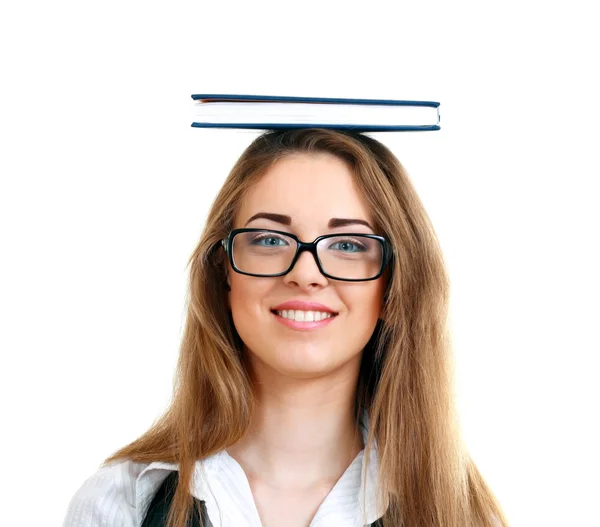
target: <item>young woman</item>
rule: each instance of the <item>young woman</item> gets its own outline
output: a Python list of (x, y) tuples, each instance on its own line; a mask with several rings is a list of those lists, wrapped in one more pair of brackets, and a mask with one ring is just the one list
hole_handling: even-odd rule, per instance
[(227, 527), (359, 527), (373, 525), (388, 527), (482, 527), (507, 525), (500, 508), (461, 442), (454, 409), (447, 328), (448, 281), (435, 233), (402, 165), (386, 147), (368, 136), (331, 130), (303, 129), (268, 132), (253, 141), (237, 162), (212, 205), (203, 235), (190, 260), (190, 288), (186, 327), (181, 347), (173, 400), (169, 410), (145, 434), (107, 459), (103, 467), (83, 484), (70, 503), (64, 527), (168, 525), (174, 527), (200, 524)]

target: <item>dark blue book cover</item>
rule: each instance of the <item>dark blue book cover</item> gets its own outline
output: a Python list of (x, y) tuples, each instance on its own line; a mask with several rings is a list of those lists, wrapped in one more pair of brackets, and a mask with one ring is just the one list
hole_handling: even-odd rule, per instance
[(384, 99), (371, 99), (277, 96), (224, 94), (193, 94), (192, 98), (197, 108), (197, 118), (191, 126), (203, 128), (278, 129), (311, 128), (325, 128), (364, 132), (391, 131), (426, 131), (439, 130), (439, 102)]

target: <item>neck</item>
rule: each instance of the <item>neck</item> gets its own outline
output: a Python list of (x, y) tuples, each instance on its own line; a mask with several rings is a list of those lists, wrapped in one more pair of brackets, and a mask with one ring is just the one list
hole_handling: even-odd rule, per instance
[(240, 463), (250, 481), (266, 482), (272, 487), (289, 490), (297, 490), (326, 486), (330, 489), (342, 475), (363, 447), (362, 434), (354, 416), (354, 406), (360, 361), (360, 355), (356, 360), (337, 371), (318, 378), (304, 379), (286, 377), (267, 369), (264, 364), (249, 364), (256, 396), (255, 410), (249, 430), (241, 440), (227, 449), (228, 453)]

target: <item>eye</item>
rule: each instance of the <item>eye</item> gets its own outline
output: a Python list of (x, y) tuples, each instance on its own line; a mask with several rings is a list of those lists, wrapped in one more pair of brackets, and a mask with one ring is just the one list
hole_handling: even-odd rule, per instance
[[(273, 247), (289, 245), (285, 239), (272, 233), (258, 235), (252, 239), (251, 244), (266, 247)], [(260, 243), (264, 241), (266, 243)]]
[(329, 246), (330, 249), (335, 249), (336, 245), (342, 252), (364, 252), (368, 248), (363, 244), (355, 240), (349, 239), (343, 239), (337, 241)]

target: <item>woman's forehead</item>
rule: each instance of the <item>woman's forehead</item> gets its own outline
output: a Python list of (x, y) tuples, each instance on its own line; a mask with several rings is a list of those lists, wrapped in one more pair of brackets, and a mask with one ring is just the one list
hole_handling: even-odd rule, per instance
[(368, 205), (360, 193), (351, 170), (347, 163), (339, 158), (330, 154), (294, 154), (277, 161), (269, 169), (247, 192), (236, 215), (236, 228), (240, 228), (253, 216), (260, 212), (270, 212), (290, 216), (292, 225), (303, 225), (318, 224), (326, 227), (331, 218), (355, 218), (362, 219), (373, 225), (372, 218)]

